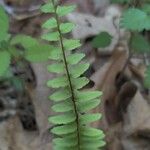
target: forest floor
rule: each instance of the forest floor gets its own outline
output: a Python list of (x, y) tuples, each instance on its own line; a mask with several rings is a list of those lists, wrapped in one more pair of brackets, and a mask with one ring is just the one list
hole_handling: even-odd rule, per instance
[[(92, 89), (94, 88), (103, 92), (103, 96), (101, 100), (101, 105), (93, 111), (96, 112), (101, 112), (103, 116), (101, 120), (93, 125), (104, 130), (106, 137), (107, 146), (103, 150), (150, 150), (150, 106), (149, 89), (146, 89), (143, 84), (147, 62), (149, 65), (149, 60), (147, 55), (134, 55), (124, 70), (129, 54), (127, 41), (129, 34), (127, 31), (119, 28), (119, 21), (122, 11), (122, 6), (112, 5), (106, 0), (72, 0), (68, 1), (62, 0), (62, 3), (76, 3), (78, 7), (75, 13), (68, 15), (65, 19), (75, 23), (77, 25), (76, 29), (72, 32), (72, 36), (81, 40), (83, 45), (78, 51), (83, 51), (86, 55), (85, 61), (90, 62), (90, 68), (85, 74), (91, 81), (87, 88)], [(52, 137), (49, 132), (50, 125), (48, 124), (47, 117), (54, 112), (50, 111), (51, 102), (49, 102), (47, 97), (53, 91), (46, 87), (46, 80), (51, 78), (54, 76), (48, 74), (46, 70), (47, 63), (42, 63), (30, 64), (24, 60), (23, 66), (17, 66), (13, 63), (12, 68), (15, 75), (21, 77), (25, 82), (25, 87), (22, 91), (18, 91), (7, 82), (7, 81), (0, 83), (0, 150), (51, 150), (51, 139)], [(42, 32), (41, 25), (50, 15), (41, 14), (39, 10), (40, 5), (45, 1), (39, 0), (1, 0), (0, 3), (3, 5), (10, 17), (10, 33), (14, 35), (19, 34), (24, 34), (39, 38)], [(91, 42), (94, 37), (99, 33), (104, 31), (108, 32), (113, 37), (112, 42), (108, 47), (99, 49), (93, 48)]]

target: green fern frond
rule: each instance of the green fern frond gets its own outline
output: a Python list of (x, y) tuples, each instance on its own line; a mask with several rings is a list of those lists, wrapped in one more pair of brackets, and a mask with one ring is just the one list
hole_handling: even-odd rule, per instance
[(66, 39), (65, 34), (71, 32), (75, 26), (73, 23), (63, 23), (60, 21), (61, 17), (66, 15), (74, 10), (76, 6), (73, 5), (69, 6), (59, 6), (57, 1), (52, 0), (46, 4), (41, 7), (42, 12), (47, 13), (52, 13), (53, 17), (47, 20), (42, 26), (44, 28), (49, 30), (46, 34), (42, 35), (42, 39), (46, 40), (50, 42), (56, 42), (58, 46), (52, 54), (48, 57), (51, 59), (56, 61), (55, 63), (48, 66), (48, 71), (52, 73), (56, 73), (57, 77), (47, 82), (48, 87), (54, 88), (57, 90), (48, 98), (54, 102), (52, 109), (54, 112), (59, 113), (55, 116), (52, 116), (48, 119), (51, 124), (57, 125), (50, 131), (57, 136), (53, 140), (53, 150), (97, 150), (106, 144), (103, 140), (104, 134), (101, 130), (92, 128), (90, 126), (91, 123), (96, 121), (101, 118), (101, 114), (92, 114), (88, 112), (100, 104), (100, 97), (102, 93), (98, 91), (80, 91), (84, 86), (88, 84), (89, 80), (85, 77), (80, 77), (89, 67), (89, 63), (82, 63), (81, 60), (86, 56), (82, 53), (77, 53), (71, 54), (71, 51), (81, 46), (80, 40)]

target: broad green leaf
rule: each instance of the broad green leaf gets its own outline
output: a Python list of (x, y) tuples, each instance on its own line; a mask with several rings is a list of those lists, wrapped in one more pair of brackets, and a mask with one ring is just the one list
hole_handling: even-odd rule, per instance
[(86, 124), (94, 122), (100, 119), (102, 115), (98, 113), (96, 114), (97, 113), (93, 114), (85, 114), (80, 116), (80, 123), (82, 124)]
[(81, 77), (79, 78), (75, 78), (71, 79), (74, 89), (81, 89), (82, 88), (89, 83), (89, 80), (85, 77)]
[(61, 33), (68, 33), (72, 31), (75, 26), (73, 23), (64, 23), (60, 24), (60, 27)]
[(13, 37), (10, 44), (12, 45), (16, 45), (21, 44), (19, 45), (23, 46), (23, 48), (27, 49), (31, 49), (29, 48), (36, 46), (34, 45), (38, 45), (39, 41), (38, 43), (38, 40), (30, 36), (24, 35), (18, 35), (14, 37)]
[(140, 34), (134, 34), (132, 38), (131, 44), (133, 45), (131, 45), (133, 50), (135, 50), (135, 52), (141, 52), (139, 53), (149, 52), (150, 50), (150, 45), (147, 39), (146, 41), (146, 38), (143, 38), (145, 37)]
[(1, 42), (0, 43), (0, 49), (3, 50), (9, 49), (9, 42), (7, 41), (3, 41)]
[(84, 102), (79, 102), (78, 104), (78, 108), (80, 112), (86, 112), (91, 110), (97, 107), (100, 103), (101, 102), (100, 99), (94, 99), (96, 100), (92, 100)]
[(85, 56), (85, 54), (81, 53), (76, 53), (74, 54), (70, 54), (67, 58), (68, 65), (69, 64), (73, 65), (79, 63)]
[(58, 135), (62, 135), (72, 133), (76, 131), (77, 129), (76, 123), (73, 123), (69, 124), (56, 127), (54, 127), (51, 131), (52, 133)]
[(47, 61), (50, 56), (51, 56), (51, 52), (53, 51), (53, 47), (45, 44), (39, 44), (35, 45), (31, 47), (26, 50), (25, 51), (25, 57), (28, 61), (33, 62), (40, 62)]
[(11, 47), (11, 45), (8, 49), (8, 51), (12, 57), (13, 58), (18, 59), (24, 55), (24, 53), (16, 48), (15, 47)]
[(62, 77), (58, 77), (54, 79), (52, 79), (47, 82), (47, 86), (50, 87), (54, 88), (65, 87), (68, 85), (69, 85), (68, 80), (66, 76), (60, 76)]
[(1, 76), (0, 77), (0, 81), (12, 79), (10, 78), (14, 78), (12, 77), (14, 76), (10, 67), (11, 66), (9, 66), (5, 73)]
[(44, 36), (43, 34), (41, 38), (44, 40), (51, 41), (58, 41), (59, 39), (59, 33), (57, 32), (53, 32), (51, 33), (45, 33)]
[(145, 29), (147, 25), (145, 27), (145, 21), (146, 21), (148, 17), (146, 13), (139, 9), (135, 8), (132, 8), (128, 9), (128, 10), (124, 12), (121, 22), (121, 26), (129, 30), (136, 31), (141, 31)]
[(52, 94), (49, 98), (50, 99), (54, 101), (62, 101), (67, 99), (71, 97), (71, 92), (67, 89), (62, 89)]
[(102, 32), (96, 36), (93, 40), (92, 43), (93, 47), (98, 48), (104, 48), (110, 45), (112, 40), (112, 36), (108, 33), (106, 32)]
[(65, 112), (73, 110), (73, 107), (72, 102), (69, 98), (67, 101), (64, 101), (58, 104), (55, 104), (52, 108), (53, 111), (58, 112)]
[(50, 123), (57, 124), (65, 124), (69, 123), (74, 122), (76, 118), (73, 112), (68, 112), (66, 113), (65, 113), (61, 115), (53, 116), (48, 118), (48, 120)]
[(47, 68), (48, 71), (52, 73), (64, 73), (65, 72), (65, 68), (63, 63), (57, 63), (55, 64), (49, 65)]
[(70, 67), (70, 72), (72, 76), (72, 77), (76, 78), (82, 75), (89, 67), (89, 63), (84, 63), (86, 64), (81, 63), (83, 64), (78, 64)]
[(51, 18), (47, 20), (42, 26), (44, 28), (48, 29), (52, 29), (57, 27), (57, 22), (55, 18)]
[(41, 11), (45, 13), (54, 13), (55, 11), (53, 6), (52, 3), (46, 3), (48, 4), (44, 4), (41, 8)]
[(145, 73), (145, 77), (144, 84), (146, 88), (150, 88), (150, 66), (149, 66), (146, 71)]
[(6, 51), (0, 51), (0, 76), (3, 76), (4, 74), (8, 69), (10, 64), (11, 58), (10, 54)]
[(80, 47), (81, 45), (80, 40), (74, 40), (70, 39), (72, 40), (64, 40), (64, 46), (65, 50), (69, 51), (72, 50), (73, 50)]
[(75, 10), (76, 6), (77, 5), (71, 5), (69, 6), (58, 6), (57, 8), (57, 12), (56, 10), (57, 14), (61, 17), (62, 16), (64, 16), (70, 13)]
[(77, 92), (76, 96), (77, 94), (77, 100), (78, 98), (79, 102), (81, 101), (82, 102), (91, 100), (99, 97), (102, 96), (102, 92), (98, 91), (83, 91), (81, 92)]
[(38, 62), (47, 61), (49, 57), (50, 58), (56, 60), (60, 57), (60, 51), (59, 49), (52, 46), (48, 44), (42, 44), (36, 39), (32, 37), (24, 35), (18, 35), (14, 37), (11, 41), (11, 45), (18, 45), (18, 44), (24, 47), (25, 51), (25, 58), (30, 61), (33, 62)]
[(9, 19), (3, 7), (0, 5), (0, 42), (5, 40), (6, 38), (7, 40), (8, 35), (9, 23)]

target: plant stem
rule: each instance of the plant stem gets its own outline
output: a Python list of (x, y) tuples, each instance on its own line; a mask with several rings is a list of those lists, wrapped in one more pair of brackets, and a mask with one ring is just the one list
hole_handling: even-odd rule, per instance
[(68, 66), (66, 58), (65, 50), (63, 42), (63, 38), (60, 28), (60, 24), (59, 17), (57, 13), (57, 6), (55, 4), (54, 0), (52, 0), (52, 3), (54, 7), (55, 12), (55, 16), (57, 23), (57, 29), (59, 33), (59, 39), (62, 52), (63, 56), (63, 60), (65, 65), (66, 73), (69, 83), (70, 90), (71, 92), (71, 96), (72, 100), (75, 113), (76, 118), (77, 132), (77, 136), (78, 150), (80, 150), (80, 129), (79, 120), (79, 116), (76, 104), (74, 90), (73, 91), (73, 86), (72, 84), (70, 75)]

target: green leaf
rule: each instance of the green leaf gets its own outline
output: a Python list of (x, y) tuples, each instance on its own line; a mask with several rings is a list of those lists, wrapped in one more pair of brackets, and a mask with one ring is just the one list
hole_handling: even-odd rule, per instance
[(67, 89), (62, 89), (52, 94), (49, 98), (54, 101), (62, 101), (67, 99), (71, 97), (71, 92)]
[(47, 61), (50, 56), (51, 56), (51, 52), (53, 49), (53, 47), (45, 44), (40, 44), (36, 45), (33, 45), (35, 46), (31, 47), (25, 51), (25, 57), (28, 61), (33, 62), (40, 62)]
[(64, 64), (60, 63), (56, 63), (56, 64), (49, 65), (47, 68), (48, 71), (52, 73), (64, 73), (65, 71)]
[(54, 79), (52, 79), (47, 82), (47, 86), (50, 87), (54, 88), (65, 87), (68, 85), (69, 85), (68, 80), (66, 76), (60, 76), (62, 77), (58, 77)]
[(134, 34), (132, 38), (131, 44), (133, 45), (131, 45), (133, 50), (135, 50), (135, 52), (143, 53), (148, 52), (150, 51), (150, 45), (148, 41), (145, 39), (147, 38), (145, 38), (140, 34)]
[(99, 141), (103, 139), (104, 137), (105, 139), (105, 134), (103, 132), (97, 136), (85, 136), (85, 134), (81, 140), (83, 143), (90, 141), (92, 142), (95, 141), (99, 140)]
[(38, 45), (39, 41), (38, 43), (38, 40), (30, 36), (24, 35), (18, 35), (14, 37), (13, 37), (10, 44), (12, 45), (16, 45), (21, 44), (19, 45), (23, 46), (23, 48), (27, 49), (31, 49), (29, 48), (36, 46), (34, 45)]
[(145, 73), (145, 77), (144, 84), (146, 88), (150, 88), (150, 67), (149, 65)]
[(61, 33), (68, 33), (72, 31), (74, 29), (75, 25), (72, 23), (61, 23), (60, 26)]
[(128, 10), (124, 12), (121, 22), (121, 26), (129, 30), (136, 31), (141, 31), (145, 29), (146, 28), (148, 28), (147, 24), (144, 23), (147, 22), (148, 17), (146, 13), (139, 9), (135, 8), (132, 8), (128, 9)]
[(82, 101), (80, 102), (84, 101), (82, 102), (87, 101), (100, 97), (101, 95), (102, 97), (102, 92), (98, 91), (83, 91), (81, 92), (77, 92), (77, 99), (80, 101), (78, 102)]
[(52, 19), (48, 19), (42, 26), (44, 28), (48, 29), (52, 29), (57, 27), (57, 22), (55, 18), (50, 18)]
[(96, 99), (94, 100), (83, 102), (79, 102), (78, 104), (78, 108), (80, 112), (86, 112), (91, 110), (97, 107), (100, 103), (101, 102), (100, 99)]
[(76, 139), (74, 138), (55, 138), (53, 141), (55, 145), (63, 147), (67, 147), (72, 149), (71, 150), (73, 149), (71, 147), (77, 146), (77, 142), (78, 143)]
[(103, 131), (100, 130), (95, 128), (88, 127), (84, 127), (80, 130), (82, 130), (81, 134), (85, 136), (91, 137), (95, 137), (100, 136), (100, 137), (104, 135)]
[(54, 128), (50, 131), (53, 133), (57, 135), (62, 135), (72, 133), (76, 131), (77, 129), (76, 122), (75, 124), (74, 122), (70, 124), (64, 125), (57, 127)]
[(142, 6), (142, 10), (147, 13), (150, 14), (150, 4), (146, 3), (148, 4), (143, 4)]
[(7, 40), (8, 35), (9, 23), (9, 19), (3, 7), (0, 5), (0, 29), (1, 27), (0, 36), (0, 42), (5, 40), (6, 38)]
[(73, 65), (74, 65), (80, 62), (85, 56), (85, 54), (81, 53), (77, 53), (73, 54), (70, 54), (67, 58), (67, 63)]
[(61, 102), (63, 103), (55, 104), (52, 108), (52, 110), (56, 112), (67, 112), (73, 110), (73, 108), (71, 100), (70, 99), (66, 101)]
[(89, 83), (89, 80), (85, 77), (81, 77), (79, 78), (75, 78), (71, 79), (74, 89), (81, 89), (82, 88)]
[(92, 43), (93, 47), (98, 48), (104, 48), (110, 45), (112, 40), (112, 36), (108, 33), (106, 32), (102, 32), (96, 36), (93, 40)]
[(44, 40), (51, 41), (59, 41), (59, 32), (54, 32), (52, 33), (45, 33), (44, 36), (43, 34), (41, 38)]
[(9, 46), (8, 51), (12, 57), (13, 58), (14, 57), (16, 59), (20, 58), (23, 54), (22, 52), (14, 47), (10, 47)]
[(90, 140), (89, 142), (85, 142), (82, 146), (82, 148), (87, 150), (88, 149), (92, 149), (92, 150), (96, 148), (96, 149), (100, 149), (98, 148), (105, 146), (106, 143), (104, 141), (100, 141), (99, 140), (95, 141), (92, 142)]
[(77, 5), (71, 5), (69, 6), (58, 6), (57, 8), (57, 12), (56, 10), (57, 14), (61, 17), (62, 16), (64, 16), (70, 13), (75, 10), (76, 6)]
[(48, 4), (44, 4), (41, 8), (41, 11), (45, 13), (54, 13), (55, 11), (53, 6), (52, 3), (46, 3)]
[(76, 118), (73, 112), (69, 112), (67, 113), (63, 113), (65, 114), (54, 116), (48, 118), (50, 119), (48, 119), (50, 123), (57, 124), (65, 124), (69, 123), (74, 122)]
[(0, 51), (0, 76), (3, 76), (4, 74), (8, 69), (10, 64), (11, 58), (10, 54), (6, 51)]
[(74, 40), (70, 39), (72, 40), (64, 40), (64, 46), (65, 50), (69, 51), (72, 50), (73, 50), (81, 46), (80, 40)]
[(55, 47), (52, 49), (51, 48), (51, 52), (48, 58), (54, 60), (60, 60), (61, 57), (62, 59), (62, 53), (60, 49)]
[(32, 37), (24, 35), (19, 35), (17, 36), (16, 36), (11, 40), (11, 44), (14, 45), (18, 45), (18, 44), (24, 47), (25, 51), (25, 57), (28, 61), (33, 62), (40, 62), (47, 61), (49, 57), (53, 58), (54, 55), (53, 54), (57, 52), (57, 57), (60, 52), (59, 52), (58, 48), (56, 48), (50, 45), (46, 44), (42, 44), (36, 39)]
[(98, 113), (99, 114), (94, 113), (96, 114), (85, 114), (80, 116), (80, 123), (82, 124), (86, 124), (94, 122), (100, 119), (102, 115)]
[(72, 77), (76, 78), (82, 75), (89, 67), (89, 63), (84, 63), (86, 64), (81, 63), (83, 64), (79, 64), (72, 66), (71, 66), (70, 70), (71, 76), (72, 74)]

